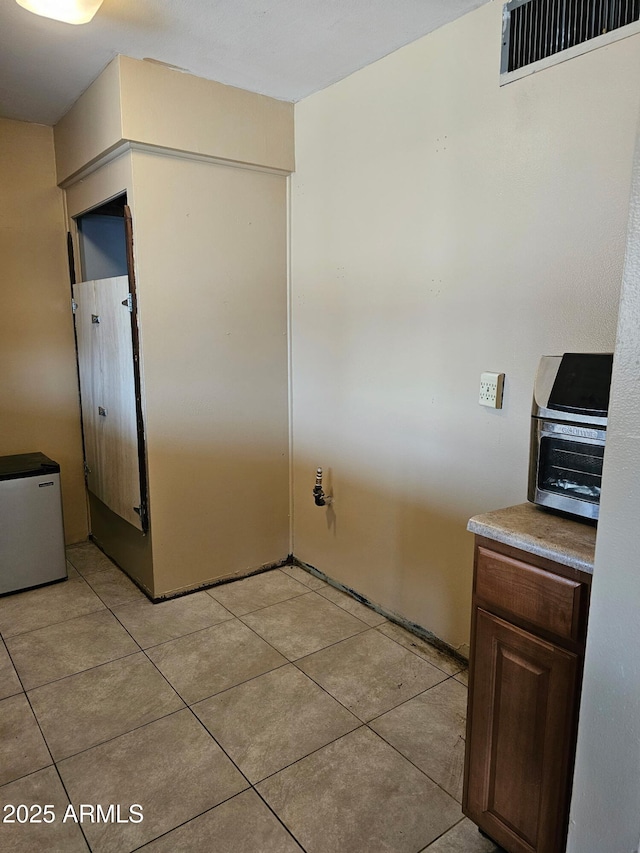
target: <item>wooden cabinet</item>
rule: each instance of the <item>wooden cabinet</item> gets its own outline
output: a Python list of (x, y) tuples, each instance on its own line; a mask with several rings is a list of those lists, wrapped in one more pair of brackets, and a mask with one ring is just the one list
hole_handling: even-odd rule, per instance
[(477, 536), (476, 541), (465, 778), (463, 812), (509, 853), (561, 853), (565, 848), (591, 576)]

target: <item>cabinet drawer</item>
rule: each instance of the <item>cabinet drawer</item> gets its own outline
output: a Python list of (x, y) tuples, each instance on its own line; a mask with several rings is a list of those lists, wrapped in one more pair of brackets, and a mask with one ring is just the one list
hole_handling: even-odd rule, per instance
[(531, 624), (566, 639), (578, 640), (581, 634), (584, 609), (582, 603), (586, 592), (584, 584), (560, 576), (483, 547), (478, 547), (475, 594), (483, 601)]

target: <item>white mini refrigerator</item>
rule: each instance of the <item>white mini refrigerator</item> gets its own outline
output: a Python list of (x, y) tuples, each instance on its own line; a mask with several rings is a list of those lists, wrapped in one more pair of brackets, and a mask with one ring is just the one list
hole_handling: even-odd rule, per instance
[(0, 457), (0, 595), (30, 588), (66, 578), (67, 574), (65, 557), (59, 465), (40, 452)]

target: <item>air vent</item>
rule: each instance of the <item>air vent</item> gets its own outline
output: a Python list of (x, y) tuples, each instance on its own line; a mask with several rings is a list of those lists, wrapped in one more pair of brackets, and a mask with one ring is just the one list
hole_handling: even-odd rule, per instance
[(640, 19), (640, 0), (512, 0), (504, 6), (504, 22), (501, 73), (512, 72), (538, 61), (619, 29)]

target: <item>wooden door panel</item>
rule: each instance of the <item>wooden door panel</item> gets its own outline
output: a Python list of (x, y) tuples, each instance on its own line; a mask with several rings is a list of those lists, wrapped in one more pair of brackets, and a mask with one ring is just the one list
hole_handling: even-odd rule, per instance
[[(85, 447), (89, 470), (87, 481), (89, 490), (112, 510), (137, 528), (142, 529), (141, 518), (133, 509), (140, 506), (140, 488), (135, 389), (130, 313), (126, 303), (129, 290), (127, 275), (76, 284), (73, 289), (77, 304), (76, 321)], [(92, 323), (91, 314), (99, 319)]]
[(512, 853), (557, 853), (563, 848), (566, 823), (568, 784), (568, 744), (571, 739), (573, 706), (578, 668), (577, 656), (506, 622), (479, 608), (477, 614), (473, 664), (474, 668), (469, 750), (468, 782), (464, 811), (494, 839)]
[(494, 695), (494, 718), (492, 722), (490, 768), (487, 810), (515, 830), (535, 849), (537, 843), (544, 751), (545, 711), (549, 698), (549, 671), (514, 649), (499, 643), (495, 646), (496, 688)]
[(140, 506), (140, 492), (135, 392), (130, 312), (126, 304), (129, 291), (128, 276), (115, 277), (95, 281), (95, 299), (96, 313), (100, 319), (97, 331), (101, 381), (100, 399), (96, 400), (99, 409), (107, 414), (97, 416), (98, 458), (94, 488), (89, 488), (112, 510), (141, 530), (141, 519), (133, 509)]
[(89, 471), (97, 466), (96, 421), (97, 410), (94, 391), (100, 384), (99, 365), (94, 356), (94, 324), (92, 324), (92, 316), (95, 312), (95, 294), (93, 281), (74, 283), (73, 290), (73, 297), (76, 304), (75, 315), (75, 323), (78, 354), (78, 360), (85, 460)]

